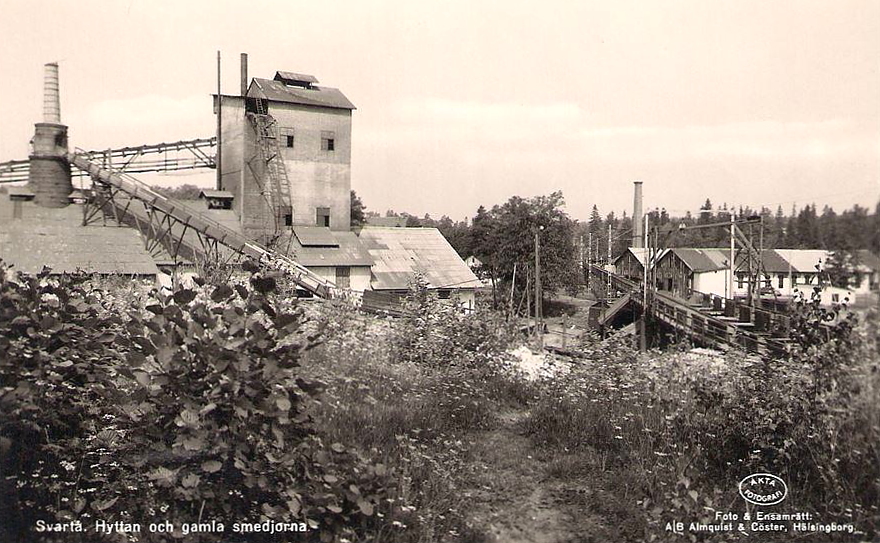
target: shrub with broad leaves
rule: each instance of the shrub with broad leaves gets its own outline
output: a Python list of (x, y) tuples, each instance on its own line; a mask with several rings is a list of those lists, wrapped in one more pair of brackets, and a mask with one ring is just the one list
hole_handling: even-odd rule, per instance
[[(108, 305), (107, 292), (88, 289), (85, 278), (40, 276), (14, 278), (0, 266), (0, 456), (3, 516), (1, 540), (38, 540), (42, 535), (33, 530), (37, 518), (50, 522), (80, 519), (88, 528), (95, 518), (143, 524), (167, 519), (176, 527), (174, 534), (141, 533), (140, 541), (169, 541), (183, 538), (183, 524), (223, 522), (224, 532), (188, 533), (186, 541), (287, 541), (291, 532), (231, 534), (232, 522), (285, 522), (308, 531), (294, 536), (305, 541), (357, 540), (382, 528), (393, 481), (382, 464), (375, 464), (341, 443), (324, 443), (305, 410), (322, 389), (322, 384), (298, 375), (300, 355), (318, 343), (319, 333), (304, 325), (304, 315), (296, 309), (281, 311), (273, 297), (275, 280), (255, 274), (248, 284), (208, 286), (166, 294), (155, 292), (148, 303), (133, 302), (126, 315), (116, 311), (118, 300)], [(90, 534), (91, 540), (126, 541), (128, 535)]]

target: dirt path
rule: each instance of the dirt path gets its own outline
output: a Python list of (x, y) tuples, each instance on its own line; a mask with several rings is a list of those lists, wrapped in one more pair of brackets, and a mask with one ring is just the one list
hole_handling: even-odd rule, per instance
[(583, 533), (585, 525), (589, 524), (589, 519), (581, 517), (563, 498), (572, 491), (566, 484), (548, 474), (548, 465), (540, 459), (536, 448), (520, 429), (527, 412), (509, 412), (501, 415), (500, 426), (483, 434), (474, 445), (474, 486), (464, 494), (474, 503), (472, 515), (474, 522), (483, 528), (499, 543), (567, 543), (592, 541), (590, 537)]

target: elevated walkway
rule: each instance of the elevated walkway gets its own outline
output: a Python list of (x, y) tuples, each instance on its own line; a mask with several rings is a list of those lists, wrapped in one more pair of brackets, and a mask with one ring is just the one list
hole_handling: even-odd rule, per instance
[(621, 297), (617, 298), (609, 307), (602, 312), (597, 320), (599, 325), (606, 325), (610, 322), (624, 309), (628, 306), (631, 301), (631, 293), (624, 293)]
[[(734, 347), (761, 354), (778, 356), (790, 352), (793, 342), (783, 335), (787, 332), (789, 316), (781, 313), (739, 306), (732, 300), (713, 299), (710, 307), (693, 303), (662, 291), (650, 290), (646, 310), (652, 317), (702, 343), (714, 348), (725, 350)], [(619, 314), (618, 302), (625, 304), (622, 300), (642, 306), (644, 299), (642, 285), (595, 266), (591, 270), (604, 282), (610, 282), (612, 288), (627, 293), (608, 308), (607, 314), (611, 314), (613, 309)]]

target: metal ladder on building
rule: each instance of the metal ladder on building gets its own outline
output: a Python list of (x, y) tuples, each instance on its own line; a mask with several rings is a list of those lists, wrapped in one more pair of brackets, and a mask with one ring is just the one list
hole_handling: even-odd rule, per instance
[(266, 110), (262, 100), (256, 100), (256, 112), (250, 114), (255, 130), (257, 138), (257, 147), (266, 169), (266, 176), (263, 186), (263, 191), (273, 215), (276, 234), (285, 226), (285, 215), (292, 214), (290, 194), (290, 184), (278, 139), (277, 121)]

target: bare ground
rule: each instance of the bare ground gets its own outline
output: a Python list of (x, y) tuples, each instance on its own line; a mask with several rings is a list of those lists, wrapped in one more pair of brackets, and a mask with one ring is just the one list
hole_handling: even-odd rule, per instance
[(553, 466), (541, 458), (540, 452), (521, 429), (522, 422), (528, 413), (524, 411), (502, 413), (499, 426), (478, 436), (472, 449), (473, 459), (471, 480), (474, 484), (465, 493), (473, 505), (472, 520), (499, 543), (558, 543), (602, 541), (601, 534), (607, 532), (601, 517), (587, 513), (571, 497), (583, 492), (575, 480), (568, 481), (551, 473)]

